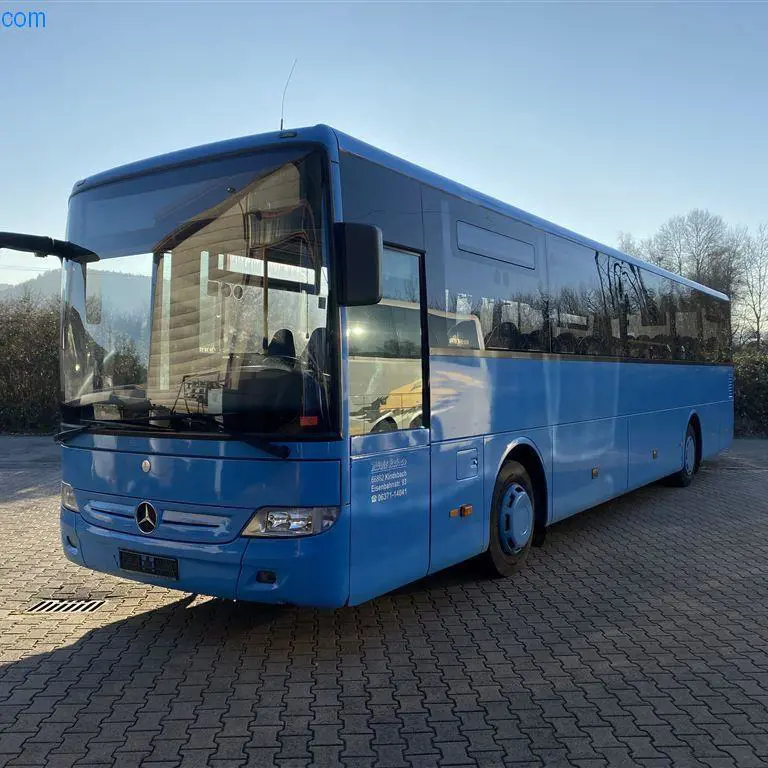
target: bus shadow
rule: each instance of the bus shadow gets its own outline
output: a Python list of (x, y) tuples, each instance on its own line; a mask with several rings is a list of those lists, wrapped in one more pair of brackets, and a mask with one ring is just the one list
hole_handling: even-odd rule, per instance
[[(643, 515), (643, 505), (668, 499), (667, 494), (681, 493), (681, 489), (674, 489), (666, 479), (662, 479), (552, 524), (547, 529), (547, 535), (542, 547), (532, 547), (526, 563), (521, 570), (522, 575), (526, 569), (540, 567), (545, 568), (548, 557), (575, 551), (582, 545), (601, 547), (603, 541), (612, 541), (618, 536), (622, 536), (629, 522), (638, 522)], [(474, 585), (496, 580), (481, 561), (482, 556), (454, 565), (387, 593), (387, 597), (412, 596), (436, 590)], [(666, 512), (653, 514), (653, 524), (660, 532), (680, 526), (679, 521), (670, 518)], [(709, 462), (702, 467), (709, 470)], [(517, 575), (510, 577), (514, 582)]]
[[(252, 684), (254, 675), (240, 666), (248, 655), (254, 667), (259, 669), (259, 657), (264, 658), (271, 653), (270, 631), (280, 626), (279, 618), (285, 609), (241, 604), (215, 598), (196, 605), (197, 596), (190, 595), (168, 604), (88, 630), (74, 642), (45, 652), (23, 656), (24, 651), (8, 645), (8, 637), (4, 635), (13, 620), (15, 633), (29, 633), (43, 643), (49, 631), (59, 634), (75, 631), (79, 620), (93, 621), (99, 614), (86, 617), (73, 614), (71, 626), (66, 615), (20, 615), (3, 619), (0, 626), (0, 657), (19, 656), (16, 660), (0, 663), (0, 764), (5, 765), (17, 748), (16, 761), (26, 765), (46, 765), (56, 760), (57, 747), (46, 757), (40, 756), (40, 737), (25, 719), (24, 713), (38, 700), (57, 717), (60, 724), (69, 720), (66, 730), (78, 731), (78, 718), (89, 718), (89, 702), (99, 700), (108, 690), (112, 698), (117, 690), (123, 707), (138, 709), (147, 705), (153, 695), (146, 681), (173, 687), (190, 675), (189, 686), (211, 675), (210, 698), (220, 700), (224, 687), (237, 685), (242, 677)], [(131, 691), (136, 686), (144, 689), (143, 700), (137, 699)], [(87, 753), (86, 742), (96, 734), (82, 738), (81, 757)], [(64, 751), (70, 753), (79, 749), (72, 741)], [(95, 713), (90, 715), (93, 722), (104, 718)], [(160, 696), (169, 702), (172, 697)]]
[(391, 597), (428, 593), (433, 590), (451, 588), (481, 581), (485, 581), (489, 579), (488, 573), (481, 562), (476, 558), (449, 567), (387, 593)]

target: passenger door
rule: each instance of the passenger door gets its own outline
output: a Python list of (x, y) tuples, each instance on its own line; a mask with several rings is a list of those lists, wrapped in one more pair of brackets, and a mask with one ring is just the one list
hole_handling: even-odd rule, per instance
[(424, 370), (425, 339), (423, 309), (422, 257), (417, 253), (386, 247), (382, 260), (383, 300), (377, 305), (347, 308), (346, 321), (351, 449), (351, 494), (352, 506), (351, 539), (350, 603), (355, 604), (427, 575), (429, 561), (430, 472), (428, 419), (425, 411)]

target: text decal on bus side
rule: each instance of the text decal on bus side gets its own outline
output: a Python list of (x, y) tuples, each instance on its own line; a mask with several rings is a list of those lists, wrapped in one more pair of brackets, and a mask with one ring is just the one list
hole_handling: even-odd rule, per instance
[(371, 503), (385, 502), (393, 498), (405, 497), (407, 493), (408, 478), (407, 457), (392, 457), (373, 461), (371, 468)]

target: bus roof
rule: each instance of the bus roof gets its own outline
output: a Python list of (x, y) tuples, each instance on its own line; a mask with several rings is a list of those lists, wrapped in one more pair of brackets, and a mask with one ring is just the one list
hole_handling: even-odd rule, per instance
[(349, 153), (412, 178), (424, 184), (530, 225), (543, 231), (559, 236), (636, 265), (717, 298), (728, 301), (728, 297), (722, 293), (605, 245), (463, 185), (375, 147), (326, 125), (320, 124), (315, 126), (254, 135), (197, 146), (149, 158), (115, 168), (78, 181), (73, 188), (72, 195), (91, 187), (171, 167), (190, 164), (225, 155), (236, 155), (274, 144), (317, 144), (325, 146), (333, 160), (338, 161), (340, 153)]

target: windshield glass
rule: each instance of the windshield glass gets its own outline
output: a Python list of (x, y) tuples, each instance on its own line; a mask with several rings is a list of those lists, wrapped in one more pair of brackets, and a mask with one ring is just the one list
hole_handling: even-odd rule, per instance
[(96, 187), (74, 196), (70, 205), (69, 239), (99, 253), (100, 261), (85, 265), (69, 262), (65, 264), (62, 375), (65, 422), (91, 418), (148, 423), (180, 429), (218, 429), (273, 434), (333, 432), (328, 275), (322, 154), (312, 153), (293, 155), (270, 153), (217, 161)]

